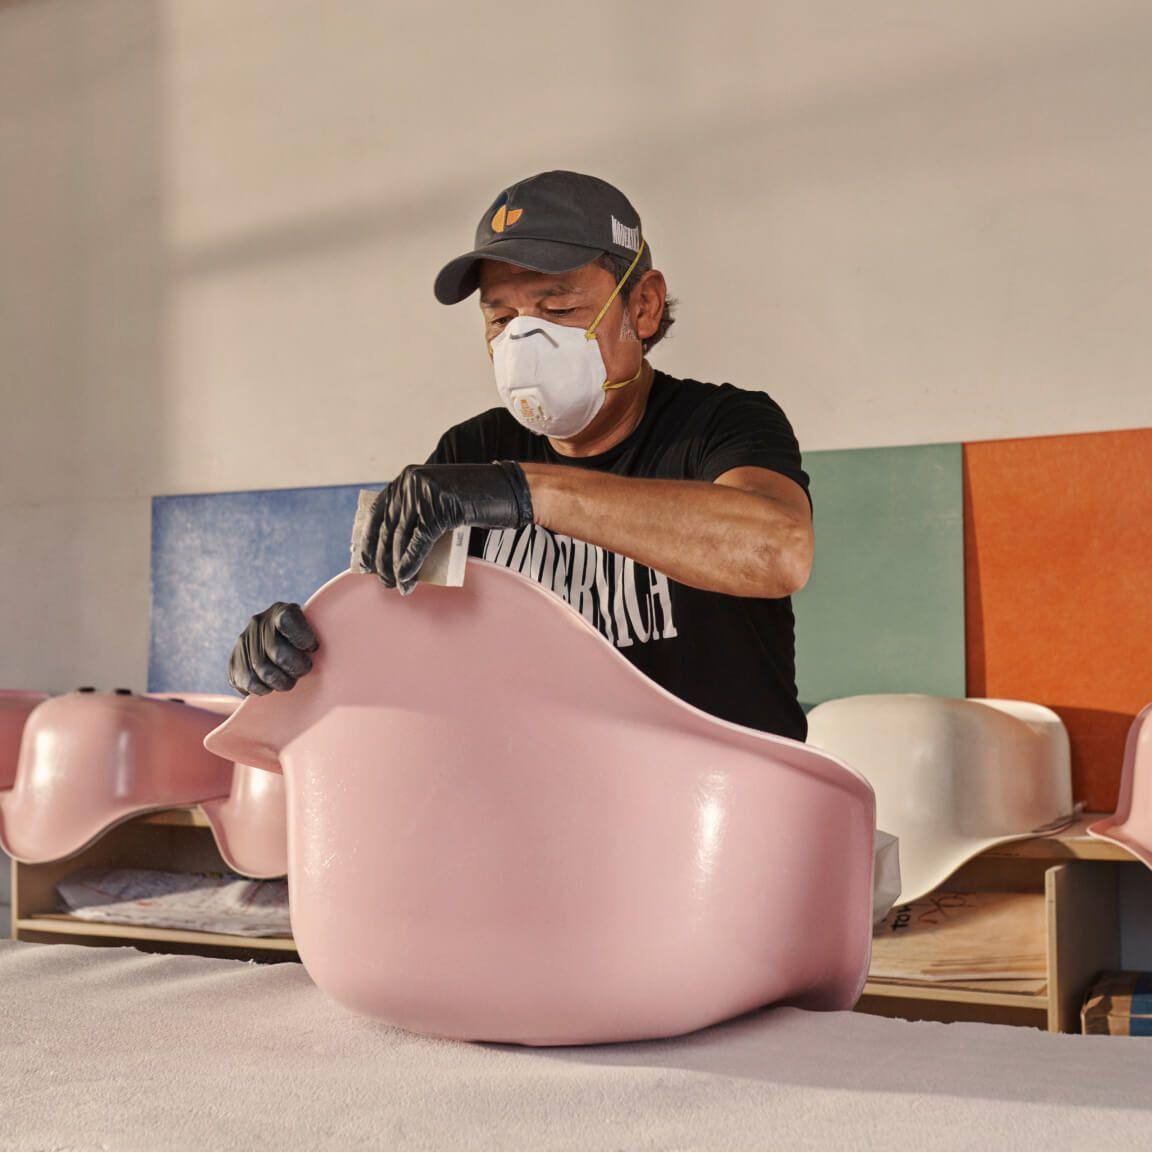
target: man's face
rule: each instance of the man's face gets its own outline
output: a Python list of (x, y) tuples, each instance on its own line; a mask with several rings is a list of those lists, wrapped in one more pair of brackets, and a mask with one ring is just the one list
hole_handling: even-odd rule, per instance
[[(483, 260), (479, 271), (480, 305), (484, 320), (486, 342), (491, 343), (517, 315), (540, 317), (558, 324), (588, 329), (615, 287), (615, 279), (609, 271), (592, 263), (567, 273), (557, 274), (540, 273), (499, 261)], [(622, 293), (618, 295), (595, 329), (609, 381), (623, 381), (636, 374), (642, 362), (643, 352), (635, 314), (643, 308), (642, 295), (635, 286), (628, 308), (624, 306)]]

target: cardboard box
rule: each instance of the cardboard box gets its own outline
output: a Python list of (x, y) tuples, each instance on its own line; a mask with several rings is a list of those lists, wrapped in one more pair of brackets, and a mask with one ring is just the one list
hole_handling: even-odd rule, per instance
[(1086, 997), (1080, 1013), (1083, 1034), (1095, 1034), (1152, 1037), (1152, 972), (1105, 972), (1097, 978)]

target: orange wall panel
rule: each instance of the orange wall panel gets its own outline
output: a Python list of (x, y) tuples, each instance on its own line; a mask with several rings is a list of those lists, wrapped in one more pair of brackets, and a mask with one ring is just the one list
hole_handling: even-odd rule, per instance
[(1115, 807), (1126, 732), (1136, 713), (1152, 699), (1152, 428), (980, 442), (963, 445), (967, 695), (1024, 699), (1048, 705), (1063, 718), (1071, 738), (1074, 794), (1091, 811), (1111, 812)]

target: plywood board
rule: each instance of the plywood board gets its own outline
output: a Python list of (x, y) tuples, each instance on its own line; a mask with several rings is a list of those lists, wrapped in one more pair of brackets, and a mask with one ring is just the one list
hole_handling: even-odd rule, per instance
[(936, 891), (917, 901), (895, 906), (874, 933), (869, 979), (883, 981), (958, 982), (1000, 979), (1011, 981), (1042, 981), (1047, 975), (1045, 903), (1041, 893)]

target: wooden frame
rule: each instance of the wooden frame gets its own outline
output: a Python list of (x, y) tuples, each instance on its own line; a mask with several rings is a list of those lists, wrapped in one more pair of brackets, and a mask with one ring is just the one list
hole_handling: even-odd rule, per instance
[(1080, 1007), (1094, 977), (1102, 971), (1119, 968), (1120, 930), (1118, 907), (1118, 870), (1143, 864), (1121, 847), (1089, 837), (1084, 828), (1099, 816), (1090, 813), (1061, 833), (1004, 844), (988, 851), (953, 874), (942, 888), (1033, 893), (1045, 906), (1047, 979), (923, 983), (869, 980), (856, 1010), (916, 1020), (967, 1021), (1028, 1025), (1054, 1032), (1080, 1032)]
[(131, 867), (193, 872), (222, 872), (228, 869), (218, 851), (208, 823), (198, 807), (150, 813), (114, 827), (80, 853), (68, 859), (35, 865), (12, 861), (12, 939), (42, 943), (135, 946), (145, 950), (269, 961), (299, 960), (294, 941), (290, 936), (267, 938), (85, 921), (58, 911), (54, 885), (64, 877), (83, 867)]
[[(1078, 1032), (1080, 1007), (1091, 981), (1101, 971), (1119, 968), (1118, 871), (1143, 865), (1122, 847), (1088, 837), (1083, 827), (1097, 815), (1089, 815), (1062, 833), (1002, 845), (981, 855), (950, 877), (944, 888), (1023, 892), (1045, 903), (1047, 979), (939, 982), (868, 981), (856, 1010), (917, 1020), (974, 1021), (1024, 1025), (1060, 1032)], [(13, 864), (12, 935), (14, 939), (47, 943), (134, 946), (144, 950), (193, 953), (269, 961), (299, 960), (292, 937), (252, 938), (223, 934), (87, 922), (56, 911), (55, 885), (65, 875), (85, 866), (164, 868), (179, 871), (222, 871), (226, 869), (201, 810), (197, 807), (150, 813), (115, 827), (77, 856), (43, 865)]]

